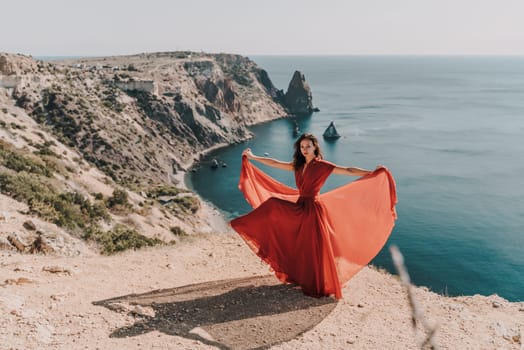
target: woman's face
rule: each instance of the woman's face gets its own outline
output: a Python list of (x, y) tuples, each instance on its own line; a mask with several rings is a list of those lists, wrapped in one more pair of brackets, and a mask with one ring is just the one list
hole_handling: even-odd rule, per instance
[(307, 159), (315, 156), (315, 148), (312, 141), (308, 139), (303, 139), (300, 143), (300, 150), (303, 156)]

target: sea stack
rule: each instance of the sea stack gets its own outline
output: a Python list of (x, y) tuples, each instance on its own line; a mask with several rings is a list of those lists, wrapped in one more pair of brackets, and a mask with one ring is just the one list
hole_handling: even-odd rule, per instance
[(333, 121), (331, 121), (328, 127), (323, 134), (323, 137), (327, 139), (336, 139), (342, 137), (338, 133), (335, 126)]
[(312, 103), (312, 95), (311, 90), (305, 79), (304, 75), (296, 70), (291, 80), (287, 91), (284, 97), (286, 105), (290, 113), (295, 114), (307, 114), (311, 113), (315, 110)]

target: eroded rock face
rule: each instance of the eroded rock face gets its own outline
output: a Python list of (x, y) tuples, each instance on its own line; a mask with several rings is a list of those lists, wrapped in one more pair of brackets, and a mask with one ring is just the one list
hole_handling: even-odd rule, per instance
[(0, 75), (17, 75), (36, 71), (37, 65), (35, 61), (31, 57), (17, 54), (4, 54), (3, 52), (0, 56)]
[(212, 103), (218, 104), (220, 106), (224, 106), (224, 98), (222, 89), (214, 82), (210, 79), (198, 83), (197, 85), (203, 93), (208, 100)]
[(287, 91), (285, 95), (285, 101), (286, 105), (290, 112), (294, 114), (306, 114), (314, 112), (313, 106), (311, 89), (305, 80), (304, 74), (296, 70), (291, 80)]
[(259, 69), (256, 74), (257, 79), (262, 85), (266, 90), (269, 95), (276, 101), (284, 105), (285, 105), (285, 95), (283, 91), (276, 88), (273, 84), (269, 77), (268, 72), (263, 69)]
[(228, 112), (232, 112), (234, 113), (239, 111), (240, 109), (240, 104), (236, 97), (236, 96), (233, 83), (230, 79), (226, 79), (225, 81), (224, 79), (224, 101)]
[(234, 85), (231, 79), (222, 79), (216, 82), (211, 79), (204, 80), (198, 80), (196, 84), (200, 91), (206, 98), (210, 102), (218, 108), (224, 110), (225, 112), (236, 113), (240, 111), (240, 103), (236, 95)]
[[(288, 112), (282, 102), (276, 100), (277, 92), (268, 76), (250, 59), (238, 55), (194, 53), (179, 53), (175, 52), (98, 58), (86, 58), (55, 62), (36, 61), (27, 56), (6, 54), (1, 67), (8, 73), (21, 71), (12, 77), (21, 78), (21, 83), (10, 93), (17, 107), (22, 108), (39, 123), (44, 124), (66, 145), (75, 149), (88, 161), (95, 165), (115, 180), (127, 183), (163, 183), (169, 176), (174, 163), (181, 169), (191, 162), (195, 154), (215, 145), (240, 142), (250, 135), (247, 126), (286, 116)], [(142, 89), (144, 82), (152, 84), (156, 89)], [(131, 66), (135, 69), (124, 69)]]
[(6, 56), (4, 55), (0, 55), (0, 74), (4, 74), (8, 75), (12, 73), (12, 68), (8, 61)]

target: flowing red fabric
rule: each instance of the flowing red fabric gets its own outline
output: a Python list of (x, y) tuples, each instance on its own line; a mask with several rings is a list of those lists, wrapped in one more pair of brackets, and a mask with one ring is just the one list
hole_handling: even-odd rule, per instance
[(299, 285), (305, 294), (315, 296), (333, 295), (338, 299), (342, 297), (341, 287), (363, 267), (375, 257), (384, 245), (392, 230), (396, 218), (395, 205), (397, 201), (395, 183), (391, 173), (384, 166), (370, 174), (325, 193), (319, 194), (319, 190), (333, 170), (335, 165), (322, 159), (313, 160), (304, 170), (295, 171), (297, 190), (278, 182), (249, 162), (247, 158), (243, 156), (239, 187), (254, 210), (231, 221), (231, 225), (242, 237), (253, 251), (269, 265), (281, 281)]

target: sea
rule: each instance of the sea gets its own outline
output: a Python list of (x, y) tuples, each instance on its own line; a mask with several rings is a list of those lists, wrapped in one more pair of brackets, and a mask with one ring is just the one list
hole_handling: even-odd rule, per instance
[[(404, 256), (407, 268), (413, 283), (439, 293), (452, 296), (497, 294), (511, 301), (524, 301), (524, 57), (474, 56), (250, 56), (259, 66), (267, 71), (275, 86), (286, 91), (295, 70), (303, 73), (313, 95), (313, 104), (321, 110), (310, 115), (281, 119), (252, 127), (253, 139), (213, 151), (202, 160), (194, 172), (187, 172), (186, 183), (202, 197), (217, 207), (228, 220), (246, 213), (251, 209), (238, 189), (241, 153), (248, 146), (255, 153), (287, 161), (291, 160), (295, 139), (293, 131), (296, 122), (301, 132), (311, 132), (319, 137), (325, 159), (340, 165), (373, 169), (379, 164), (388, 167), (396, 181), (398, 197), (396, 224), (386, 245), (371, 263), (396, 274), (388, 247), (396, 244)], [(257, 165), (280, 181), (294, 186), (293, 173)], [(332, 175), (323, 188), (323, 192), (354, 180), (353, 176)], [(332, 120), (342, 138), (328, 142), (320, 136)], [(213, 158), (228, 166), (212, 169), (210, 165)]]

